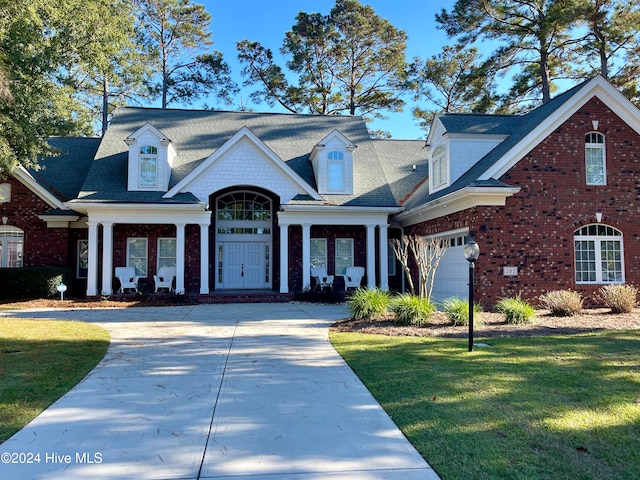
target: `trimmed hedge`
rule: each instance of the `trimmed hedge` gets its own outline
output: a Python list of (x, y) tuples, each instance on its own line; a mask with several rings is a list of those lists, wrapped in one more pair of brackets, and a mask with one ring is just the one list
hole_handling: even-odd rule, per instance
[(25, 267), (21, 268), (8, 268), (0, 269), (0, 299), (11, 299), (44, 298), (53, 297), (59, 295), (57, 287), (61, 282), (66, 284), (69, 288), (65, 294), (69, 294), (73, 280), (73, 274), (72, 270), (66, 267)]

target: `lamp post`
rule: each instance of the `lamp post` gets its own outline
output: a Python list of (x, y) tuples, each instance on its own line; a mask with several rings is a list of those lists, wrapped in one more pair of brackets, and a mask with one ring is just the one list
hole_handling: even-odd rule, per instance
[(479, 246), (470, 236), (464, 248), (465, 259), (469, 262), (469, 295), (468, 302), (469, 310), (468, 314), (469, 318), (469, 344), (468, 349), (470, 353), (473, 349), (473, 326), (474, 304), (474, 273), (475, 263), (479, 255)]

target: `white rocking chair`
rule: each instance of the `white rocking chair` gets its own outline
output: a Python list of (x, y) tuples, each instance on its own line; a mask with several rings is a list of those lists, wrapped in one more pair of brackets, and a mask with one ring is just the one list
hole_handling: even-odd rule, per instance
[(311, 267), (311, 275), (315, 280), (315, 290), (327, 288), (333, 288), (334, 275), (328, 275), (325, 267)]
[(133, 290), (134, 292), (138, 292), (138, 283), (139, 277), (135, 275), (135, 268), (131, 267), (115, 267), (115, 275), (120, 282), (120, 288), (117, 293), (125, 293), (126, 290)]
[(173, 291), (173, 282), (176, 275), (176, 267), (161, 267), (158, 271), (157, 275), (154, 275), (155, 289), (155, 294), (161, 289), (168, 289), (169, 292)]
[(351, 288), (357, 289), (361, 287), (361, 281), (364, 276), (365, 272), (365, 267), (347, 267), (344, 278), (345, 284), (345, 291)]

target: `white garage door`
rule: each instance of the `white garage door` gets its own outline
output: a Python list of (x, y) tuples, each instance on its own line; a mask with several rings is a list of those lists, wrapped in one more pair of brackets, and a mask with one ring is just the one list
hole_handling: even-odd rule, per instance
[(465, 259), (464, 254), (465, 236), (457, 236), (450, 239), (450, 245), (441, 259), (435, 275), (432, 293), (432, 301), (438, 303), (447, 298), (456, 297), (466, 300), (468, 297), (469, 262)]

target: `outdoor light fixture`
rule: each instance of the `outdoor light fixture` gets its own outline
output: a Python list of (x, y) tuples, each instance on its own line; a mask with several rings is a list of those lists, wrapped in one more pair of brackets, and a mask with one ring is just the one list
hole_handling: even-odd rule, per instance
[(469, 237), (464, 249), (464, 254), (465, 258), (469, 263), (469, 296), (468, 300), (469, 310), (468, 317), (469, 315), (469, 352), (473, 351), (473, 326), (474, 304), (474, 273), (475, 263), (478, 258), (480, 252), (478, 244), (473, 239), (473, 237)]

